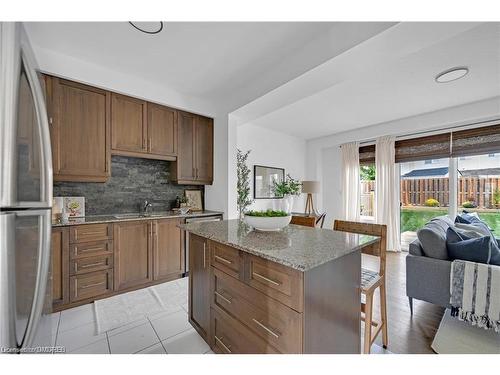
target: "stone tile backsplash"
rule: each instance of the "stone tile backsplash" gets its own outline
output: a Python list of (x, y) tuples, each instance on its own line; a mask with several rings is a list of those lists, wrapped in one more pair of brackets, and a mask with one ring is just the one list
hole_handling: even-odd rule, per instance
[(158, 211), (165, 211), (174, 207), (176, 196), (183, 196), (185, 189), (203, 189), (203, 186), (176, 185), (170, 182), (170, 168), (172, 162), (156, 160), (117, 156), (112, 156), (111, 163), (111, 176), (106, 183), (72, 182), (54, 182), (54, 196), (85, 196), (86, 215), (101, 215), (116, 213), (138, 212), (141, 204), (146, 199), (153, 203), (153, 210)]

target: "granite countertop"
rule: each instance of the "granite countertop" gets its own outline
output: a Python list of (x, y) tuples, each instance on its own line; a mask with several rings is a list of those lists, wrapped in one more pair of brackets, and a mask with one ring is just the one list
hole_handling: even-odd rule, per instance
[(162, 219), (167, 218), (180, 218), (201, 217), (217, 215), (222, 215), (222, 212), (205, 210), (186, 214), (182, 214), (178, 212), (171, 211), (157, 212), (152, 213), (150, 216), (143, 216), (137, 213), (104, 215), (94, 215), (75, 218), (71, 218), (68, 222), (52, 221), (52, 227), (58, 227), (75, 225), (90, 224), (105, 223), (129, 221)]
[(257, 256), (302, 271), (306, 271), (351, 253), (377, 241), (379, 237), (342, 232), (325, 229), (313, 228), (295, 225), (290, 225), (278, 232), (264, 232), (258, 231), (238, 220), (225, 220), (216, 222), (198, 222), (178, 225), (183, 229), (194, 234), (228, 245)]

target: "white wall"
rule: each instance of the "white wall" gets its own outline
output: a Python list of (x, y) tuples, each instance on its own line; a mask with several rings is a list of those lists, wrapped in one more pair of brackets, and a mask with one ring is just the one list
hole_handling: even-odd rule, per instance
[(331, 227), (335, 218), (340, 218), (342, 213), (341, 168), (341, 162), (340, 145), (345, 142), (370, 140), (379, 136), (392, 134), (398, 136), (418, 132), (431, 131), (448, 127), (459, 126), (500, 118), (500, 97), (477, 102), (411, 117), (371, 126), (347, 132), (340, 133), (325, 137), (307, 141), (306, 179), (317, 180), (321, 181), (322, 193), (318, 200), (319, 209), (327, 213), (325, 228)]
[[(252, 172), (251, 175), (251, 195), (253, 198), (253, 165), (260, 165), (285, 168), (285, 174), (290, 174), (294, 179), (303, 180), (305, 176), (306, 148), (306, 141), (302, 139), (282, 133), (267, 129), (248, 123), (237, 127), (237, 147), (243, 151), (251, 150), (247, 163)], [(274, 199), (257, 199), (250, 208), (259, 210), (271, 208), (279, 208), (279, 201)], [(299, 212), (304, 211), (305, 195), (301, 195), (295, 198), (293, 210)]]

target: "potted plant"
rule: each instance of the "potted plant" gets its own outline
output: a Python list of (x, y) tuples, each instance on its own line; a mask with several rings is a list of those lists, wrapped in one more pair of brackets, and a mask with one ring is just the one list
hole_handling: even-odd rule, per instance
[(276, 196), (282, 198), (284, 204), (282, 208), (284, 212), (291, 213), (293, 206), (293, 198), (300, 194), (301, 187), (301, 183), (297, 180), (292, 178), (288, 173), (283, 181), (273, 181), (273, 190)]
[(245, 211), (253, 202), (250, 198), (250, 170), (246, 164), (250, 151), (244, 152), (238, 149), (237, 152), (237, 204), (239, 215), (240, 220), (242, 220), (244, 216)]
[(291, 215), (284, 211), (275, 211), (270, 209), (265, 211), (250, 211), (246, 212), (244, 218), (246, 223), (251, 226), (258, 230), (263, 231), (277, 231), (282, 229), (290, 223), (291, 219)]

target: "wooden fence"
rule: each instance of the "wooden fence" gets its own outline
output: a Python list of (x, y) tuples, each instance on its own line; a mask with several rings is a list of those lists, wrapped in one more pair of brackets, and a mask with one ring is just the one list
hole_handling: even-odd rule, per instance
[[(424, 206), (426, 200), (431, 198), (436, 199), (441, 207), (445, 207), (449, 206), (449, 178), (424, 178), (422, 179), (401, 179), (400, 186), (400, 198), (403, 206), (411, 205)], [(466, 201), (472, 201), (480, 208), (495, 208), (495, 203), (494, 194), (496, 190), (500, 191), (500, 177), (490, 178), (464, 177), (458, 177), (458, 202), (461, 204)], [(361, 188), (361, 203), (364, 207), (366, 212), (371, 212), (373, 204), (373, 194), (372, 192), (375, 188), (375, 181), (362, 181)]]
[[(437, 200), (441, 206), (449, 206), (449, 178), (428, 178), (426, 179), (402, 179), (400, 186), (400, 194), (402, 205), (417, 205), (424, 206), (426, 200), (432, 198)], [(495, 191), (500, 190), (500, 178), (458, 177), (457, 199), (459, 204), (468, 201), (474, 202), (477, 207), (482, 208), (494, 208), (495, 204), (494, 195)]]

